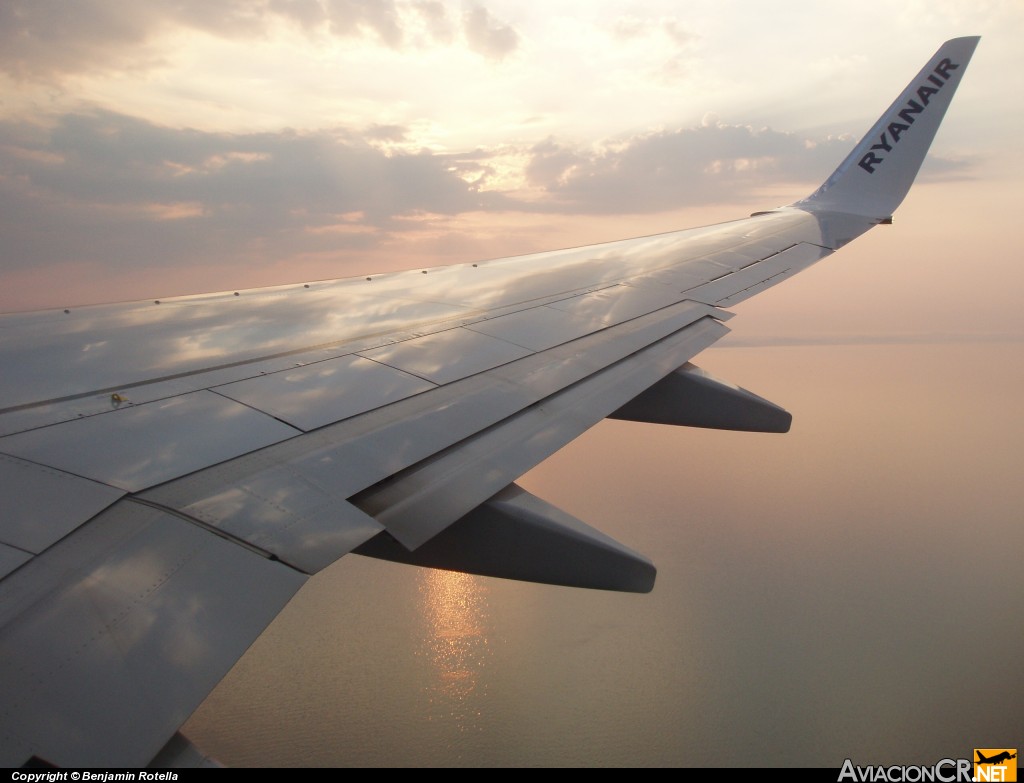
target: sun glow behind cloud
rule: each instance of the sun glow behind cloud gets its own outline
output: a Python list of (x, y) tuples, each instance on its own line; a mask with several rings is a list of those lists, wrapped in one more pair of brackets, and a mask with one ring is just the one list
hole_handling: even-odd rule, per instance
[(0, 9), (0, 230), (5, 238), (0, 309), (17, 309), (339, 276), (575, 245), (724, 219), (799, 198), (826, 175), (896, 90), (943, 37), (998, 28), (1004, 34), (985, 41), (924, 176), (936, 181), (996, 176), (1011, 187), (1019, 182), (1021, 156), (1005, 143), (1019, 107), (1000, 105), (1000, 123), (991, 121), (997, 90), (984, 71), (1021, 59), (1004, 41), (1006, 30), (1021, 29), (1024, 12), (1013, 3), (992, 3), (981, 16), (952, 1), (856, 37), (845, 32), (852, 10), (812, 10), (799, 3), (778, 3), (769, 11), (698, 2), (681, 11), (674, 3), (566, 2), (535, 10), (510, 3), (237, 0), (220, 4), (139, 2), (127, 11), (106, 0), (67, 4), (15, 0)]

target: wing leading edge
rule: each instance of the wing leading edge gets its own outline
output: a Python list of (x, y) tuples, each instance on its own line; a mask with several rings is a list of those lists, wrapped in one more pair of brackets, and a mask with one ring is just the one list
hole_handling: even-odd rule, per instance
[(945, 43), (821, 188), (795, 204), (721, 225), (561, 251), (430, 270), (141, 303), (3, 316), (0, 325), (0, 471), (0, 669), (6, 699), (0, 711), (0, 762), (11, 767), (35, 758), (60, 765), (97, 766), (202, 761), (176, 730), (308, 577), (348, 552), (435, 567), (559, 584), (644, 592), (654, 585), (651, 561), (516, 486), (517, 478), (604, 417), (696, 426), (783, 432), (790, 415), (767, 400), (704, 373), (689, 360), (727, 332), (728, 308), (790, 277), (889, 217), (906, 195), (979, 39), (962, 37)]

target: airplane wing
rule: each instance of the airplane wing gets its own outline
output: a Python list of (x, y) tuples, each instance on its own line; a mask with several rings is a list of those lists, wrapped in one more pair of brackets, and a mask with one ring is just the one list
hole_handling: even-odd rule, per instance
[(727, 333), (731, 307), (806, 268), (892, 215), (914, 178), (979, 39), (961, 38), (945, 43), (823, 186), (805, 200), (734, 222), (592, 246), (485, 262), (341, 280), (124, 304), (9, 315), (0, 319), (0, 656), (4, 698), (0, 718), (0, 765), (16, 766), (33, 759), (64, 766), (161, 765), (202, 760), (177, 729), (309, 577), (347, 553), (519, 579), (618, 590), (649, 591), (656, 575), (651, 561), (516, 486), (517, 478), (605, 417), (760, 431), (787, 431), (790, 415), (764, 399), (712, 377), (689, 360)]

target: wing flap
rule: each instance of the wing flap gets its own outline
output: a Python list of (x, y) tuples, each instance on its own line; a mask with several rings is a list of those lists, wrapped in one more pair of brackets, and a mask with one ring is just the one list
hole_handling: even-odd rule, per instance
[(348, 503), (344, 493), (339, 493), (326, 482), (319, 486), (290, 465), (272, 465), (251, 475), (231, 480), (225, 470), (214, 467), (187, 481), (172, 483), (146, 494), (145, 500), (188, 516), (222, 533), (243, 541), (308, 574), (317, 572), (384, 529), (382, 525)]
[(704, 318), (603, 369), (486, 430), (352, 498), (354, 503), (379, 521), (406, 547), (415, 549), (482, 502), (710, 344), (723, 336), (729, 329), (709, 316)]
[(29, 561), (32, 557), (31, 553), (6, 544), (0, 543), (0, 579), (2, 579), (8, 574), (14, 571)]
[(0, 454), (0, 542), (37, 554), (110, 505), (124, 495), (124, 491), (44, 466)]
[(142, 766), (153, 757), (303, 583), (306, 577), (164, 512), (123, 499), (0, 582), (0, 669), (3, 673), (4, 698), (0, 710), (0, 764), (17, 767), (34, 755), (58, 766)]
[[(267, 498), (290, 492), (289, 485), (306, 482), (339, 502), (486, 430), (525, 409), (697, 321), (724, 314), (703, 303), (684, 302), (475, 375), (390, 404), (164, 484), (140, 494), (145, 500), (187, 515), (190, 508), (215, 508), (214, 499), (227, 490), (242, 491), (272, 474), (275, 482), (262, 483), (258, 494)], [(520, 475), (516, 473), (477, 500), (477, 504)], [(684, 357), (661, 374), (666, 374), (688, 358)]]

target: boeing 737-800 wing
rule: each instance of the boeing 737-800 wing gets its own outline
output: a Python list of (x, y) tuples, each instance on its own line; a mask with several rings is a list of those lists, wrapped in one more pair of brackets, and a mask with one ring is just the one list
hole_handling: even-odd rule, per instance
[(516, 486), (517, 478), (605, 417), (742, 430), (786, 431), (790, 415), (766, 400), (710, 376), (688, 362), (726, 333), (731, 307), (804, 269), (891, 216), (909, 189), (978, 41), (962, 37), (945, 43), (824, 185), (805, 200), (730, 223), (574, 249), (418, 271), (171, 299), (4, 316), (0, 322), (0, 649), (4, 695), (0, 720), (0, 764), (20, 765), (34, 758), (58, 765), (91, 766), (186, 763), (196, 755), (177, 729), (307, 579), (348, 552), (509, 578), (618, 590), (649, 591), (656, 573), (650, 561)]

